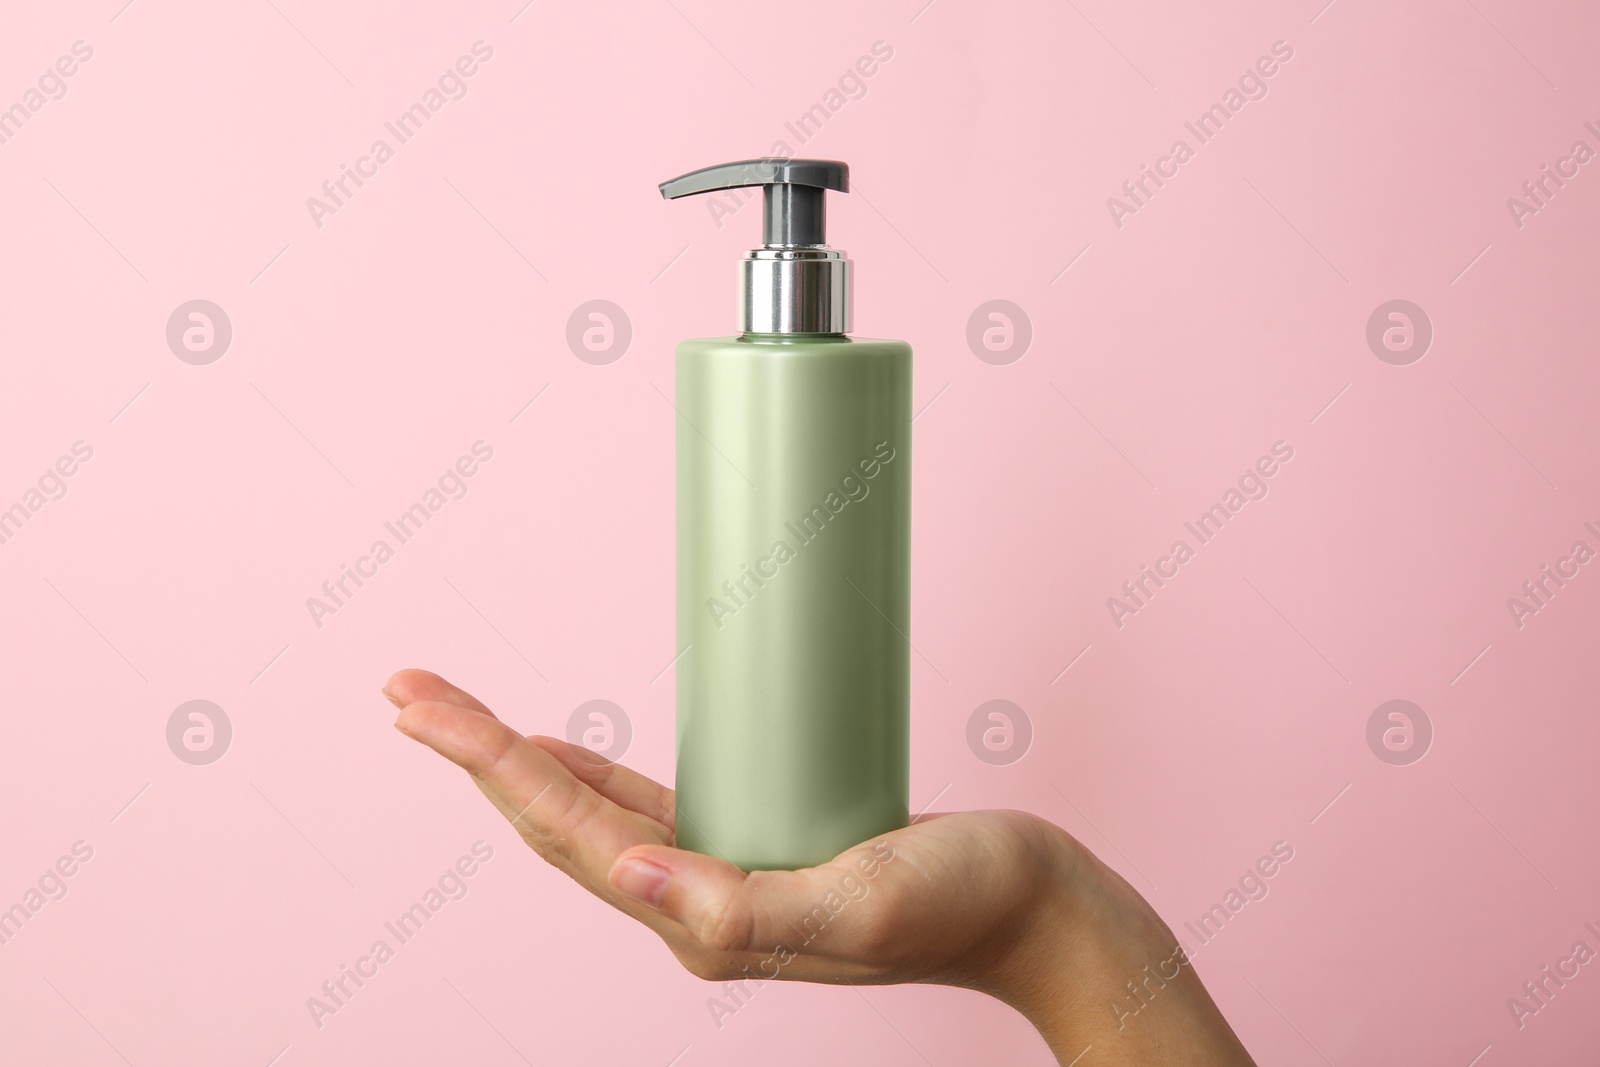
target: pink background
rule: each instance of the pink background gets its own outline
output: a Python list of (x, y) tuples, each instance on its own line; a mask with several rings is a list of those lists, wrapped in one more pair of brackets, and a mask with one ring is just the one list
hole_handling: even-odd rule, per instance
[[(692, 168), (773, 150), (849, 160), (858, 191), (831, 199), (830, 239), (857, 260), (857, 333), (909, 339), (916, 351), (913, 807), (1025, 807), (1060, 823), (1129, 877), (1175, 927), (1204, 913), (1278, 840), (1295, 856), (1195, 959), (1209, 988), (1262, 1064), (1566, 1064), (1591, 1055), (1600, 1029), (1600, 967), (1589, 965), (1520, 1030), (1505, 1002), (1600, 923), (1596, 699), (1600, 574), (1588, 565), (1519, 630), (1505, 602), (1600, 522), (1593, 304), (1600, 177), (1589, 164), (1520, 229), (1505, 202), (1600, 122), (1594, 11), (1576, 0), (1184, 4), (750, 4), (665, 0), (610, 6), (507, 1), (431, 5), (102, 0), (19, 7), (0, 36), (0, 107), (16, 102), (80, 39), (94, 55), (1, 149), (0, 508), (16, 503), (80, 439), (94, 454), (0, 549), (8, 701), (0, 766), (0, 908), (18, 901), (80, 839), (94, 854), (0, 951), (0, 1060), (31, 1064), (632, 1063), (1049, 1063), (1043, 1044), (1009, 1009), (962, 990), (769, 987), (721, 1027), (665, 949), (536, 859), (456, 770), (393, 732), (378, 686), (401, 665), (439, 669), (526, 731), (560, 734), (581, 701), (614, 700), (632, 721), (630, 763), (666, 781), (672, 772), (672, 345), (733, 329), (732, 265), (759, 230), (755, 207), (716, 226), (705, 203), (663, 204), (654, 183)], [(1105, 602), (1280, 439), (1295, 457), (1138, 615), (1114, 626)], [(495, 856), (338, 1014), (315, 1026), (305, 1003), (480, 838)], [(494, 457), (347, 605), (316, 627), (305, 604), (480, 439)], [(1254, 100), (1119, 229), (1105, 203), (1281, 39), (1294, 51)], [(479, 39), (495, 50), (466, 87), (319, 229), (305, 205)], [(992, 767), (967, 749), (967, 717), (996, 697), (1023, 707), (1036, 735), (1021, 761)], [(965, 343), (968, 316), (991, 298), (1016, 302), (1032, 322), (1031, 348), (1008, 366), (982, 362)], [(1419, 704), (1435, 731), (1426, 759), (1391, 766), (1367, 746), (1367, 718), (1391, 698)], [(166, 346), (168, 315), (197, 297), (222, 306), (235, 336), (220, 361), (190, 366)], [(223, 759), (192, 767), (167, 748), (167, 718), (189, 699), (214, 700), (234, 727)], [(1419, 362), (1390, 366), (1366, 345), (1367, 317), (1393, 298), (1422, 306), (1435, 338)], [(591, 366), (566, 346), (567, 317), (592, 298), (622, 306), (634, 333), (620, 361)], [(785, 129), (881, 39), (894, 54), (803, 148)]]

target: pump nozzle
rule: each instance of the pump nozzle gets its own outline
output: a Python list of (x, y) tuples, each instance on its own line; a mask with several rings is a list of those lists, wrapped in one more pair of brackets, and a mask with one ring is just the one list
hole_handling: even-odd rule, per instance
[(736, 188), (760, 186), (764, 188), (764, 243), (769, 246), (820, 245), (825, 243), (824, 190), (848, 192), (848, 165), (840, 161), (800, 159), (765, 158), (722, 164), (697, 170), (661, 184), (659, 188), (665, 200), (694, 194)]
[(736, 188), (761, 186), (764, 191), (763, 248), (748, 252), (741, 268), (740, 310), (742, 327), (746, 333), (845, 333), (850, 329), (850, 262), (841, 252), (825, 247), (825, 190), (848, 192), (848, 164), (832, 160), (764, 158), (722, 164), (697, 170), (660, 184), (663, 199)]

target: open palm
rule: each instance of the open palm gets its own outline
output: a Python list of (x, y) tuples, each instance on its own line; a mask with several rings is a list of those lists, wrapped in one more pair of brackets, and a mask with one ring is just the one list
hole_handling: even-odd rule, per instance
[[(1014, 1005), (1039, 1026), (1062, 1062), (1114, 1018), (1102, 1009), (1149, 960), (1172, 953), (1173, 935), (1133, 888), (1058, 827), (1016, 810), (923, 815), (910, 826), (857, 845), (825, 864), (804, 870), (744, 872), (722, 859), (675, 848), (675, 793), (629, 768), (556, 738), (523, 735), (495, 717), (483, 703), (430, 672), (405, 669), (392, 677), (382, 691), (400, 710), (395, 727), (460, 766), (538, 854), (606, 902), (654, 929), (689, 972), (709, 980), (796, 980), (833, 983), (934, 982), (983, 990)], [(1170, 984), (1172, 1010), (1122, 1045), (1136, 1063), (1168, 1062), (1150, 1055), (1180, 1034), (1187, 1040), (1184, 1063), (1247, 1064), (1251, 1062), (1189, 968)], [(1103, 987), (1106, 1000), (1087, 1008)]]

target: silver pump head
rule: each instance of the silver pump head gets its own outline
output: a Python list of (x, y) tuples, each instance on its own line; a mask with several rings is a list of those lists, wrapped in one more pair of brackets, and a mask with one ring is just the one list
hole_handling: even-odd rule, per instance
[(739, 325), (744, 333), (781, 334), (842, 334), (851, 331), (851, 264), (845, 253), (825, 245), (825, 190), (848, 192), (848, 165), (830, 160), (767, 158), (722, 164), (694, 171), (659, 185), (664, 199), (727, 189), (760, 186), (764, 192), (763, 247), (748, 251), (740, 263)]

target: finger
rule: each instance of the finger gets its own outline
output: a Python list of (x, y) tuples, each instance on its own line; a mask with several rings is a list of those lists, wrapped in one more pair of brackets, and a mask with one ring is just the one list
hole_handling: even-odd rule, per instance
[(566, 769), (581, 781), (621, 807), (640, 813), (671, 829), (675, 826), (675, 793), (644, 775), (621, 764), (611, 761), (584, 747), (546, 736), (530, 736), (528, 740), (557, 758)]
[[(747, 874), (721, 859), (672, 848), (644, 844), (620, 854), (607, 878), (617, 893), (653, 909), (682, 926), (702, 947), (735, 959), (748, 953), (770, 954), (781, 944), (797, 955), (822, 952), (831, 943), (870, 949), (877, 930), (876, 910), (862, 904), (871, 888), (856, 866), (857, 853), (873, 848), (869, 843), (842, 856), (832, 864), (798, 871), (760, 871)], [(798, 969), (790, 974), (804, 977)]]
[(436, 701), (458, 705), (494, 717), (489, 708), (476, 698), (457, 688), (437, 674), (419, 669), (404, 669), (395, 673), (382, 688), (384, 695), (399, 708), (420, 701)]
[(421, 701), (407, 704), (396, 721), (397, 728), (465, 769), (489, 798), (540, 856), (592, 888), (606, 886), (606, 874), (619, 853), (637, 844), (668, 841), (670, 833), (653, 820), (619, 807), (576, 779), (560, 761), (497, 719), (449, 702)]

